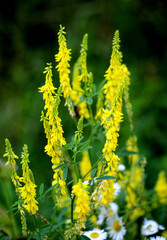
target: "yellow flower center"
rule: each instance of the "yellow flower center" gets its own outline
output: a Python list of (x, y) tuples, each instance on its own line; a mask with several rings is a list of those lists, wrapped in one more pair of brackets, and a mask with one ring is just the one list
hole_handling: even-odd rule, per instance
[(121, 229), (121, 225), (119, 224), (119, 220), (118, 220), (114, 222), (113, 227), (115, 231), (119, 232)]
[(99, 235), (99, 233), (95, 232), (94, 232), (90, 234), (90, 237), (93, 238), (97, 238)]

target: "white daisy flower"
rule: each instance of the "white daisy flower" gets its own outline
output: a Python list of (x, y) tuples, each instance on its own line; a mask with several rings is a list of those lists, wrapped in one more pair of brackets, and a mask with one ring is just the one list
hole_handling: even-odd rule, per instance
[(109, 230), (109, 236), (112, 237), (113, 240), (122, 240), (126, 232), (126, 230), (124, 226), (123, 227), (123, 222), (121, 217), (115, 216), (111, 216), (107, 218), (107, 228), (105, 228)]
[(141, 229), (141, 234), (145, 236), (148, 236), (156, 233), (160, 230), (164, 230), (165, 228), (161, 225), (159, 225), (156, 221), (152, 220), (147, 220), (145, 217), (144, 222)]
[(111, 202), (109, 205), (109, 207), (107, 208), (104, 206), (103, 205), (100, 209), (100, 214), (98, 216), (98, 222), (97, 220), (96, 224), (101, 225), (103, 224), (105, 218), (111, 215), (117, 215), (118, 210), (118, 206), (115, 202)]
[(119, 183), (117, 182), (116, 181), (113, 185), (113, 186), (115, 190), (113, 194), (114, 196), (118, 196), (121, 190), (121, 187)]
[(107, 237), (107, 233), (103, 231), (105, 230), (101, 230), (97, 228), (92, 229), (94, 230), (89, 231), (85, 231), (83, 235), (84, 235), (91, 239), (92, 240), (105, 240)]
[(166, 238), (161, 236), (157, 236), (155, 237), (151, 237), (150, 240), (166, 240)]
[(126, 165), (120, 164), (119, 163), (118, 168), (120, 171), (124, 171), (126, 167), (124, 166)]
[(118, 205), (114, 202), (112, 202), (108, 205), (110, 205), (109, 215), (117, 215), (118, 209)]
[(96, 223), (99, 225), (103, 224), (104, 220), (107, 216), (108, 212), (106, 208), (104, 207), (106, 206), (102, 206), (100, 209), (100, 214), (98, 216), (98, 221)]

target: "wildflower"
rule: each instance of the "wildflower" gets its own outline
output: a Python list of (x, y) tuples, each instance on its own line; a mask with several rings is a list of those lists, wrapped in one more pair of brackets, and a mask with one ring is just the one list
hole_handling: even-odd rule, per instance
[(72, 95), (72, 99), (74, 103), (74, 105), (77, 105), (77, 111), (79, 115), (79, 116), (83, 116), (84, 118), (88, 119), (90, 116), (89, 112), (87, 108), (87, 104), (86, 101), (82, 101), (81, 103), (81, 99), (83, 96), (84, 91), (83, 90), (81, 86), (81, 75), (80, 77), (81, 66), (80, 57), (76, 63), (75, 63), (73, 71), (72, 88), (73, 86)]
[(118, 166), (119, 171), (124, 171), (126, 167), (124, 166), (126, 165), (120, 164)]
[(90, 198), (88, 194), (87, 187), (87, 183), (82, 183), (81, 179), (79, 179), (79, 181), (75, 186), (74, 184), (72, 192), (76, 197), (76, 206), (75, 211), (78, 215), (78, 218), (81, 219), (82, 224), (83, 222), (83, 226), (84, 228), (85, 217), (89, 214), (90, 206), (89, 207), (90, 203), (89, 198)]
[(70, 57), (71, 51), (71, 49), (67, 49), (67, 45), (65, 37), (65, 33), (64, 29), (66, 29), (60, 25), (60, 29), (58, 34), (59, 52), (55, 55), (55, 59), (58, 64), (56, 67), (57, 68), (59, 72), (60, 82), (62, 86), (62, 89), (64, 97), (66, 101), (67, 107), (68, 105), (69, 111), (71, 116), (74, 116), (74, 110), (72, 104), (72, 100), (71, 96), (72, 90), (70, 84), (70, 80), (69, 76), (70, 72), (69, 66), (70, 67), (69, 61), (71, 60), (71, 55)]
[(96, 223), (99, 225), (103, 224), (104, 220), (106, 217), (108, 213), (108, 212), (105, 206), (102, 206), (100, 209), (100, 214), (98, 216), (98, 221)]
[(133, 154), (128, 156), (129, 160), (130, 163), (133, 164), (137, 162), (139, 157), (139, 153), (138, 155), (139, 150), (137, 144), (137, 137), (134, 135), (130, 137), (127, 142), (127, 151), (133, 152), (137, 154)]
[(83, 156), (82, 157), (82, 161), (81, 159), (80, 166), (81, 176), (83, 177), (86, 175), (86, 177), (88, 179), (92, 178), (91, 177), (91, 172), (88, 174), (87, 175), (85, 174), (91, 169), (91, 164), (89, 154), (90, 153), (86, 150), (82, 152)]
[(42, 113), (42, 115), (41, 119), (43, 122), (44, 128), (46, 135), (47, 141), (47, 145), (45, 146), (45, 150), (50, 157), (52, 158), (51, 160), (53, 164), (52, 168), (54, 172), (52, 185), (59, 184), (59, 190), (61, 194), (62, 195), (66, 194), (65, 186), (65, 182), (62, 178), (62, 169), (56, 169), (59, 165), (63, 163), (63, 159), (62, 146), (66, 144), (66, 142), (63, 136), (63, 131), (61, 123), (61, 120), (58, 115), (58, 109), (60, 102), (60, 97), (62, 93), (62, 87), (59, 87), (59, 88), (56, 94), (55, 91), (56, 90), (53, 86), (52, 79), (52, 67), (50, 63), (49, 66), (45, 68), (44, 74), (46, 72), (45, 85), (40, 88), (40, 92), (43, 92), (43, 97), (45, 101), (45, 105), (44, 109), (46, 110), (46, 114)]
[(126, 230), (124, 226), (123, 227), (123, 222), (121, 217), (115, 216), (111, 216), (107, 218), (107, 228), (105, 228), (109, 230), (109, 236), (112, 237), (113, 240), (122, 240), (126, 232)]
[[(10, 143), (8, 139), (5, 140), (6, 146), (6, 154), (5, 152), (4, 157), (7, 156), (8, 158), (8, 162), (5, 164), (11, 166), (12, 170), (11, 178), (13, 183), (15, 187), (15, 190), (18, 195), (19, 200), (21, 200), (21, 196), (19, 192), (19, 188), (21, 185), (21, 178), (17, 175), (16, 168), (16, 161), (13, 159), (18, 159), (18, 156), (14, 153)], [(19, 202), (18, 204), (18, 209), (20, 212), (21, 218), (22, 232), (23, 236), (27, 236), (27, 226), (25, 213), (23, 209), (23, 208)]]
[(114, 196), (118, 196), (121, 190), (121, 187), (119, 183), (117, 182), (116, 181), (113, 185), (113, 186), (115, 190), (113, 194)]
[(104, 97), (103, 90), (102, 88), (98, 96), (96, 107), (96, 112), (95, 119), (101, 118), (102, 114), (102, 110), (104, 103), (103, 104), (104, 101)]
[(141, 229), (141, 234), (145, 236), (148, 236), (156, 233), (160, 230), (164, 230), (164, 227), (163, 226), (158, 224), (156, 221), (152, 220), (147, 220), (145, 217), (144, 222)]
[(157, 236), (155, 237), (151, 237), (150, 240), (166, 240), (166, 238), (161, 236)]
[(112, 215), (117, 215), (118, 210), (118, 206), (115, 202), (111, 202), (108, 207), (102, 206), (100, 209), (100, 214), (98, 216), (98, 221), (96, 223), (99, 225), (103, 224), (105, 218)]
[(104, 86), (104, 92), (106, 100), (105, 99), (105, 104), (108, 110), (109, 109), (114, 105), (114, 99), (118, 90), (123, 82), (126, 78), (127, 84), (129, 84), (129, 76), (130, 74), (126, 66), (122, 64), (121, 65), (122, 59), (122, 53), (119, 51), (120, 47), (120, 43), (119, 45), (120, 40), (119, 35), (119, 31), (117, 30), (114, 35), (113, 42), (113, 49), (110, 61), (110, 65), (106, 72), (105, 77), (107, 81), (105, 85)]
[(73, 75), (72, 88), (73, 86), (72, 99), (73, 100), (75, 105), (77, 105), (77, 111), (79, 115), (80, 116), (84, 116), (84, 118), (90, 118), (90, 115), (88, 110), (86, 101), (81, 101), (82, 97), (83, 97), (84, 91), (82, 86), (82, 82), (85, 84), (87, 84), (89, 77), (90, 79), (90, 74), (88, 74), (87, 69), (87, 53), (88, 45), (87, 41), (88, 37), (88, 34), (85, 34), (82, 41), (81, 47), (80, 56), (77, 61), (75, 65), (74, 66)]
[(30, 170), (28, 165), (29, 161), (28, 156), (29, 158), (28, 149), (27, 145), (24, 145), (22, 155), (22, 162), (21, 160), (23, 176), (22, 179), (22, 183), (24, 183), (24, 186), (23, 186), (18, 189), (24, 202), (23, 206), (29, 213), (36, 214), (36, 213), (38, 210), (38, 203), (35, 199), (36, 195), (36, 189), (35, 191), (36, 186), (35, 183), (32, 182), (32, 178), (33, 179), (31, 170)]
[(94, 240), (105, 240), (107, 237), (107, 233), (103, 231), (105, 230), (101, 230), (97, 228), (92, 229), (94, 230), (89, 231), (85, 231), (83, 235), (87, 236), (89, 239)]
[(103, 180), (100, 187), (101, 197), (102, 195), (101, 199), (101, 203), (104, 205), (108, 205), (108, 203), (113, 202), (111, 201), (115, 200), (116, 196), (115, 197), (113, 193), (115, 192), (114, 185), (114, 180)]
[[(14, 153), (10, 143), (8, 139), (5, 139), (6, 151), (6, 153), (2, 156), (4, 157), (8, 157), (8, 161), (6, 162), (6, 166), (7, 165), (11, 166), (12, 171), (11, 178), (13, 183), (16, 188), (18, 188), (19, 184), (20, 185), (19, 181), (19, 177), (16, 172), (16, 163), (15, 159), (18, 159), (18, 156)], [(17, 189), (16, 190), (17, 192)]]
[(155, 189), (157, 194), (160, 199), (160, 203), (164, 203), (163, 204), (167, 203), (167, 179), (165, 175), (165, 172), (163, 171), (161, 171), (158, 176), (157, 183), (156, 181)]
[(46, 114), (46, 118), (47, 116), (51, 122), (52, 120), (50, 115), (53, 109), (54, 96), (53, 98), (53, 96), (55, 93), (56, 88), (53, 86), (52, 75), (53, 77), (52, 70), (52, 65), (51, 63), (47, 63), (47, 67), (45, 67), (45, 69), (43, 73), (46, 73), (45, 81), (45, 85), (43, 85), (43, 86), (39, 88), (39, 92), (43, 93), (43, 100), (45, 101), (45, 105), (44, 109), (48, 110), (47, 111)]

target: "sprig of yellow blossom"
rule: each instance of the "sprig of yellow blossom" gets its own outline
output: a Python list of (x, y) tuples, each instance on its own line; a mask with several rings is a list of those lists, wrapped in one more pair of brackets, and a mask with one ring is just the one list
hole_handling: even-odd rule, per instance
[[(20, 180), (22, 179), (17, 175), (16, 168), (16, 163), (15, 159), (18, 159), (18, 156), (14, 153), (10, 143), (8, 139), (5, 139), (6, 151), (6, 153), (2, 156), (7, 157), (8, 157), (8, 160), (6, 164), (10, 166), (12, 171), (11, 176), (12, 181), (15, 187), (16, 194), (18, 195), (19, 200), (21, 200), (21, 195), (19, 193), (19, 188), (21, 185)], [(19, 202), (18, 204), (18, 209), (20, 213), (21, 217), (22, 231), (23, 236), (27, 236), (27, 225), (25, 213), (23, 209), (23, 208)]]
[(70, 67), (69, 61), (71, 60), (71, 49), (68, 49), (67, 46), (66, 39), (64, 35), (67, 33), (64, 31), (65, 27), (62, 27), (60, 24), (60, 29), (58, 33), (59, 52), (56, 54), (55, 55), (55, 61), (58, 62), (58, 63), (56, 67), (58, 70), (59, 74), (60, 82), (62, 86), (63, 95), (66, 101), (66, 103), (68, 107), (70, 115), (73, 116), (75, 115), (72, 100), (72, 96), (71, 98), (72, 91), (70, 83), (70, 79), (69, 77), (70, 71), (69, 67)]
[(86, 150), (82, 152), (82, 158), (80, 164), (80, 168), (81, 176), (83, 177), (87, 174), (86, 178), (89, 179), (91, 179), (91, 171), (88, 175), (87, 172), (89, 172), (91, 168), (92, 168), (90, 159), (89, 154), (90, 153)]
[(165, 172), (166, 171), (161, 171), (158, 176), (158, 178), (155, 186), (155, 190), (157, 195), (160, 199), (160, 201), (159, 199), (160, 203), (165, 204), (167, 204), (167, 178)]
[(22, 155), (21, 154), (22, 162), (21, 160), (22, 168), (22, 176), (21, 181), (24, 185), (18, 189), (20, 193), (23, 200), (24, 200), (23, 207), (30, 213), (34, 215), (38, 210), (38, 203), (36, 199), (35, 201), (36, 193), (36, 189), (34, 188), (38, 187), (35, 185), (33, 176), (31, 170), (30, 170), (28, 165), (29, 161), (29, 156), (28, 149), (27, 145), (24, 145)]
[(80, 220), (82, 224), (82, 227), (85, 228), (85, 224), (84, 223), (86, 219), (86, 216), (88, 216), (90, 209), (90, 198), (88, 192), (88, 183), (83, 183), (81, 179), (79, 179), (78, 183), (73, 186), (72, 191), (72, 195), (73, 193), (76, 197), (76, 206), (75, 211), (78, 216), (78, 220)]
[(140, 160), (140, 163), (138, 163), (139, 157), (139, 150), (137, 146), (137, 139), (135, 135), (129, 138), (127, 142), (127, 151), (134, 152), (134, 154), (128, 156), (129, 160), (130, 168), (130, 170), (126, 171), (125, 177), (124, 180), (126, 182), (126, 186), (122, 187), (125, 188), (126, 192), (127, 211), (134, 209), (131, 212), (130, 216), (129, 216), (131, 220), (134, 220), (142, 216), (145, 212), (145, 208), (140, 207), (140, 205), (144, 202), (141, 196), (145, 186), (144, 181), (144, 168), (146, 163), (146, 159), (144, 158)]
[[(101, 125), (103, 125), (105, 130), (106, 142), (102, 151), (104, 158), (106, 161), (107, 167), (106, 169), (107, 175), (111, 176), (116, 177), (116, 173), (119, 162), (119, 157), (114, 153), (116, 149), (119, 135), (118, 135), (120, 124), (123, 118), (122, 109), (122, 100), (125, 89), (129, 84), (130, 79), (129, 78), (129, 73), (126, 66), (122, 64), (122, 54), (119, 50), (120, 46), (119, 44), (120, 40), (119, 35), (119, 31), (117, 30), (114, 35), (113, 44), (113, 49), (110, 62), (110, 66), (106, 72), (105, 77), (107, 81), (103, 88), (105, 96), (105, 103), (106, 109), (99, 110), (96, 116), (101, 117)], [(102, 181), (101, 192), (102, 196), (101, 200), (102, 204), (106, 205), (115, 199), (115, 196), (113, 195), (114, 189), (113, 185), (115, 180)]]
[[(63, 136), (63, 131), (61, 123), (61, 120), (58, 115), (58, 109), (60, 102), (60, 97), (62, 93), (62, 86), (60, 86), (57, 93), (55, 93), (55, 88), (53, 87), (52, 74), (52, 67), (49, 63), (47, 68), (46, 66), (44, 73), (46, 73), (45, 84), (45, 85), (40, 88), (39, 87), (39, 91), (43, 93), (43, 97), (45, 101), (45, 105), (44, 109), (46, 110), (46, 116), (43, 112), (41, 120), (43, 121), (44, 128), (46, 135), (47, 141), (47, 145), (45, 146), (45, 150), (50, 157), (53, 165), (52, 167), (54, 171), (53, 179), (52, 185), (59, 184), (59, 191), (62, 195), (66, 194), (66, 186), (65, 188), (66, 183), (62, 177), (63, 171), (61, 168), (56, 169), (57, 167), (58, 166), (64, 162), (64, 160), (62, 148), (66, 143), (65, 139)], [(57, 194), (57, 199), (59, 199), (59, 194)]]
[(77, 105), (77, 111), (79, 115), (79, 116), (83, 116), (87, 119), (90, 118), (90, 115), (88, 110), (86, 101), (82, 101), (81, 99), (83, 96), (84, 91), (81, 86), (82, 82), (87, 83), (89, 75), (87, 71), (87, 52), (88, 46), (87, 42), (88, 34), (85, 34), (82, 41), (81, 47), (80, 56), (74, 66), (73, 70), (73, 74), (72, 87), (73, 87), (72, 100), (74, 101), (74, 105)]

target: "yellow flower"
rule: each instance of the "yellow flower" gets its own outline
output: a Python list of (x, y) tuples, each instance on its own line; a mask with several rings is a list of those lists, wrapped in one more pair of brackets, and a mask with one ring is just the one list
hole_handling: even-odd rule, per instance
[(8, 157), (8, 160), (6, 164), (7, 165), (11, 166), (12, 171), (11, 176), (12, 181), (15, 187), (18, 188), (19, 184), (20, 185), (19, 181), (20, 179), (16, 172), (16, 163), (15, 159), (18, 159), (18, 156), (14, 153), (10, 143), (8, 139), (5, 139), (6, 151), (6, 153), (2, 156), (4, 157)]
[(31, 170), (30, 170), (28, 165), (29, 161), (29, 158), (28, 149), (27, 145), (24, 145), (22, 155), (22, 162), (21, 160), (22, 167), (23, 177), (22, 175), (21, 182), (25, 185), (23, 186), (18, 188), (18, 190), (21, 196), (24, 201), (23, 207), (30, 213), (35, 215), (38, 210), (38, 203), (35, 199), (36, 195), (36, 187), (35, 183), (32, 182), (32, 178), (33, 178)]
[(19, 188), (19, 191), (21, 195), (22, 199), (24, 199), (24, 203), (23, 205), (24, 207), (29, 213), (36, 214), (36, 213), (38, 210), (38, 204), (37, 206), (38, 202), (35, 200), (36, 194), (36, 189), (35, 191), (36, 185), (29, 180), (28, 182), (28, 180), (24, 180), (25, 184), (24, 186)]
[(81, 101), (81, 97), (83, 96), (83, 92), (84, 92), (81, 86), (82, 81), (85, 82), (87, 82), (88, 75), (87, 68), (87, 63), (86, 65), (87, 57), (87, 52), (86, 54), (87, 48), (87, 34), (86, 34), (83, 39), (81, 46), (80, 56), (76, 63), (75, 63), (73, 71), (72, 88), (73, 86), (72, 97), (73, 102), (74, 100), (74, 105), (76, 105), (77, 104), (77, 111), (79, 115), (79, 116), (83, 116), (87, 119), (90, 118), (90, 115), (88, 110), (86, 101), (84, 101), (79, 104), (78, 103)]
[[(91, 168), (91, 164), (89, 156), (89, 152), (87, 151), (83, 151), (83, 155), (82, 159), (80, 163), (80, 167), (81, 175), (83, 178), (86, 174)], [(92, 178), (91, 177), (91, 172), (85, 177), (88, 179)]]
[(55, 61), (59, 63), (57, 64), (56, 68), (57, 68), (59, 72), (60, 84), (61, 82), (64, 98), (66, 99), (66, 103), (69, 109), (70, 115), (73, 116), (74, 116), (74, 110), (72, 105), (72, 101), (71, 97), (72, 91), (70, 83), (70, 79), (69, 77), (70, 71), (69, 67), (70, 67), (69, 61), (71, 60), (71, 49), (67, 49), (67, 45), (65, 37), (65, 33), (64, 29), (66, 29), (60, 25), (60, 29), (58, 35), (59, 51), (55, 56)]
[(61, 120), (58, 115), (58, 107), (60, 103), (61, 87), (59, 88), (57, 93), (55, 93), (56, 88), (54, 88), (52, 81), (52, 68), (50, 63), (49, 66), (50, 67), (46, 67), (44, 73), (46, 73), (46, 79), (45, 84), (41, 89), (40, 87), (40, 92), (43, 92), (43, 97), (45, 101), (45, 105), (44, 108), (46, 111), (46, 117), (43, 112), (41, 118), (43, 121), (44, 128), (46, 135), (47, 141), (47, 145), (45, 146), (45, 150), (50, 157), (52, 158), (51, 160), (53, 164), (53, 169), (54, 173), (53, 178), (54, 179), (52, 183), (54, 185), (59, 182), (59, 189), (62, 195), (67, 193), (66, 192), (65, 187), (65, 182), (62, 178), (62, 171), (61, 169), (57, 169), (55, 170), (56, 167), (62, 163), (63, 163), (64, 158), (63, 157), (62, 147), (66, 144), (65, 138), (63, 136), (63, 131), (61, 123)]
[(106, 206), (110, 203), (114, 201), (116, 197), (113, 193), (115, 192), (114, 185), (114, 180), (103, 180), (101, 184), (102, 184), (101, 188), (102, 190), (101, 195), (102, 193), (102, 197), (101, 200), (102, 204)]
[(87, 183), (82, 183), (81, 179), (79, 179), (79, 182), (75, 185), (73, 187), (72, 192), (76, 197), (76, 206), (75, 211), (78, 215), (78, 217), (81, 221), (84, 224), (86, 216), (89, 214), (90, 208), (90, 199), (87, 188)]
[(106, 100), (105, 99), (105, 104), (108, 109), (110, 109), (113, 105), (115, 100), (114, 100), (118, 90), (122, 84), (122, 82), (126, 80), (126, 85), (129, 85), (130, 81), (129, 80), (129, 76), (130, 74), (127, 68), (124, 64), (121, 64), (122, 60), (122, 54), (119, 50), (120, 46), (119, 44), (120, 40), (119, 35), (119, 31), (117, 30), (114, 35), (113, 44), (113, 49), (110, 61), (110, 65), (106, 72), (105, 77), (107, 81), (105, 85), (104, 86), (104, 92)]
[(158, 176), (157, 182), (156, 183), (155, 188), (157, 195), (160, 199), (160, 203), (165, 204), (167, 203), (167, 179), (164, 171), (161, 171)]

